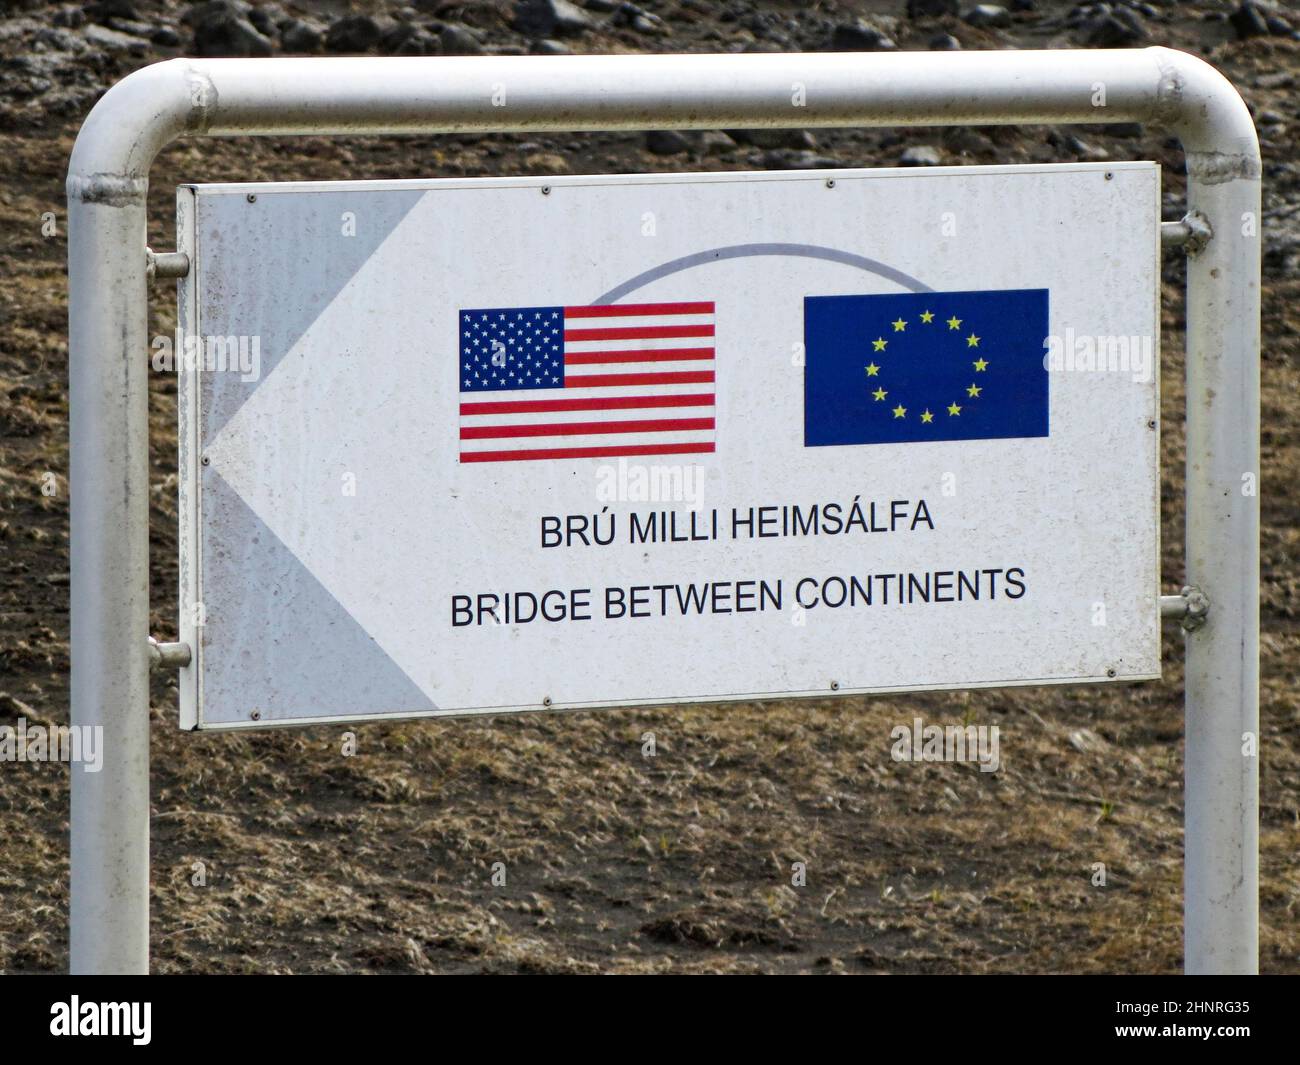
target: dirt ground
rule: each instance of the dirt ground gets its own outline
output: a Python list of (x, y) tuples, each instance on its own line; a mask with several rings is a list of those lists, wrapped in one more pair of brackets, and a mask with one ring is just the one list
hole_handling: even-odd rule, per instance
[[(1120, 689), (1057, 688), (547, 715), (361, 726), (355, 756), (344, 757), (340, 728), (213, 736), (178, 731), (175, 679), (156, 677), (152, 715), (153, 802), (152, 955), (155, 972), (1177, 972), (1182, 964), (1182, 634), (1167, 627), (1163, 682)], [(139, 0), (130, 18), (101, 3), (78, 24), (71, 4), (12, 4), (0, 28), (0, 725), (68, 720), (68, 436), (64, 171), (79, 122), (97, 93), (133, 67), (193, 48), (184, 5)], [(1265, 288), (1263, 370), (1261, 770), (1261, 969), (1300, 973), (1300, 627), (1297, 623), (1300, 425), (1300, 182), (1298, 176), (1300, 41), (1280, 31), (1238, 39), (1230, 3), (1136, 5), (1145, 43), (1170, 44), (1202, 53), (1234, 79), (1257, 115), (1265, 152)], [(152, 172), (150, 245), (174, 247), (174, 186), (183, 181), (319, 179), (897, 165), (907, 147), (934, 146), (946, 164), (1153, 158), (1164, 166), (1166, 219), (1182, 215), (1181, 153), (1156, 128), (820, 130), (772, 145), (691, 141), (674, 155), (650, 152), (643, 134), (196, 142), (170, 147)], [(902, 48), (922, 49), (946, 32), (967, 48), (1074, 46), (1091, 32), (1070, 4), (1040, 2), (1002, 28), (979, 28), (951, 16), (909, 19), (903, 3), (642, 2), (645, 22), (624, 26), (599, 2), (586, 9), (598, 24), (556, 44), (573, 51), (819, 49), (859, 15)], [(60, 765), (0, 763), (0, 971), (53, 972), (67, 967), (68, 767)], [(1182, 262), (1172, 250), (1163, 259), (1163, 581), (1168, 592), (1182, 585)], [(152, 633), (175, 638), (177, 581), (175, 379), (153, 376)], [(287, 4), (274, 8), (324, 23), (354, 10), (430, 25), (428, 50), (454, 50), (458, 27), (489, 52), (551, 49), (513, 26), (511, 3)], [(893, 763), (889, 730), (917, 715), (929, 722), (999, 724), (1004, 768), (994, 774), (966, 765)], [(130, 47), (99, 35), (84, 52), (41, 28), (78, 36), (113, 19), (171, 29), (180, 42)], [(176, 302), (164, 286), (153, 291), (151, 334), (173, 330)], [(793, 862), (807, 863), (807, 886), (791, 886)], [(655, 733), (658, 756), (642, 757), (643, 733)], [(1091, 883), (1096, 862), (1109, 871), (1104, 888)], [(490, 882), (496, 862), (506, 863), (506, 885)]]

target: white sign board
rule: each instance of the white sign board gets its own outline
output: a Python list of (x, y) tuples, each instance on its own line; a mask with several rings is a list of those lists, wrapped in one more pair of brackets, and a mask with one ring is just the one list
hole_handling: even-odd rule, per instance
[(182, 187), (178, 227), (194, 267), (181, 287), (182, 633), (195, 655), (182, 677), (182, 726), (212, 728), (525, 710), (1152, 678), (1159, 677), (1158, 533), (1159, 168), (1135, 164)]

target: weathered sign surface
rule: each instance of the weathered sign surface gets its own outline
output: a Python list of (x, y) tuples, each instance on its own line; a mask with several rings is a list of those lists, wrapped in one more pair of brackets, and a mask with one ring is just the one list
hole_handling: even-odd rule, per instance
[(182, 187), (178, 198), (182, 244), (195, 266), (181, 288), (182, 636), (196, 652), (181, 676), (183, 726), (258, 727), (314, 721), (1158, 677), (1158, 167), (1142, 164)]

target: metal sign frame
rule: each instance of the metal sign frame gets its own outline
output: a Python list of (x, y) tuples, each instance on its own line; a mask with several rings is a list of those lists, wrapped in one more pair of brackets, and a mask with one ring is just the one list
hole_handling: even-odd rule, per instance
[[(1160, 165), (1114, 161), (975, 166), (184, 185), (177, 192), (177, 242), (192, 266), (180, 283), (177, 351), (212, 338), (259, 336), (258, 372), (178, 372), (181, 588), (179, 640), (191, 648), (191, 666), (180, 671), (180, 728), (210, 730), (781, 698), (1078, 683), (1126, 684), (1160, 678), (1158, 380), (1153, 373), (1055, 374), (1043, 364), (1043, 336), (1079, 330), (1147, 337), (1147, 355), (1159, 345)], [(707, 452), (660, 456), (658, 463), (691, 462), (701, 477), (687, 545), (634, 544), (630, 521), (648, 516), (632, 499), (610, 508), (620, 527), (598, 551), (539, 548), (538, 514), (579, 513), (622, 439), (606, 436), (587, 467), (572, 460), (465, 465), (464, 456), (377, 441), (362, 410), (372, 390), (351, 379), (369, 359), (331, 359), (338, 350), (383, 352), (385, 379), (432, 375), (421, 390), (398, 390), (412, 422), (440, 437), (458, 387), (457, 358), (434, 360), (402, 334), (454, 346), (460, 331), (418, 296), (432, 280), (447, 307), (577, 291), (597, 305), (708, 296), (719, 352), (754, 351), (797, 322), (806, 354), (717, 363), (714, 388)], [(807, 332), (812, 309), (859, 301), (933, 301), (942, 323), (949, 299), (978, 275), (981, 300), (1005, 298), (1007, 288), (1042, 288), (1044, 322), (1019, 345), (1042, 385), (1043, 433), (947, 436), (910, 450), (905, 474), (882, 448), (808, 448), (808, 388), (821, 356)], [(999, 619), (987, 602), (882, 617), (851, 604), (834, 616), (814, 606), (790, 628), (802, 588), (845, 572), (875, 584), (881, 570), (943, 568), (956, 550), (974, 550), (963, 562), (1025, 566), (1031, 590)], [(878, 532), (874, 500), (920, 495), (942, 511), (925, 534), (892, 536), (869, 567), (858, 568), (866, 538), (736, 536), (726, 515), (758, 499), (833, 500), (849, 521), (852, 486), (865, 478), (866, 523)], [(718, 590), (713, 577), (762, 577), (749, 618), (696, 614), (690, 603), (633, 627), (604, 593), (644, 581)], [(445, 612), (455, 592), (519, 589), (518, 595), (580, 593), (589, 585), (591, 624), (457, 624)], [(370, 498), (383, 497), (387, 525), (421, 532), (413, 555), (378, 530), (347, 492), (297, 494), (340, 464)], [(655, 241), (610, 242), (607, 219), (646, 217), (672, 218)], [(964, 485), (960, 536), (938, 541), (957, 515), (921, 485), (952, 477)], [(741, 442), (763, 462), (739, 470), (720, 452)], [(333, 219), (366, 218), (363, 240), (338, 239)], [(1064, 554), (1053, 531), (1068, 512), (1076, 545)], [(889, 645), (861, 654), (863, 636), (883, 625)], [(714, 369), (713, 361), (653, 364), (656, 370)], [(941, 231), (948, 210), (962, 216), (961, 240)], [(989, 466), (1020, 469), (1012, 481), (979, 478)], [(345, 282), (347, 295), (326, 306), (312, 298)], [(1018, 234), (1008, 263), (994, 234)], [(281, 321), (303, 321), (305, 333), (282, 338)], [(442, 624), (431, 642), (426, 625), (434, 602)], [(264, 292), (279, 293), (268, 321)], [(479, 533), (498, 530), (488, 551)]]
[(1066, 123), (1149, 123), (1169, 129), (1183, 144), (1188, 174), (1188, 215), (1163, 233), (1187, 249), (1186, 584), (1183, 594), (1162, 599), (1164, 614), (1183, 617), (1186, 636), (1185, 871), (1185, 970), (1190, 973), (1252, 973), (1258, 966), (1258, 766), (1260, 154), (1250, 113), (1231, 83), (1201, 59), (1171, 49), (1132, 50), (520, 57), (171, 60), (143, 68), (114, 86), (94, 107), (77, 137), (68, 173), (70, 323), (72, 724), (103, 727), (103, 771), (72, 774), (70, 966), (74, 973), (147, 973), (149, 928), (149, 673), (152, 662), (185, 667), (189, 647), (148, 640), (148, 282), (186, 272), (184, 256), (146, 248), (146, 203), (149, 168), (162, 148), (182, 136), (291, 135)]

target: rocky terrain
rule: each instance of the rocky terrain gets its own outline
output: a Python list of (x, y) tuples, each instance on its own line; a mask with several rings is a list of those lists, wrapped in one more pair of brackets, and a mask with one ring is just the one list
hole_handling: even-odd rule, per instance
[[(359, 728), (357, 753), (345, 757), (338, 729), (213, 736), (177, 732), (174, 682), (158, 676), (153, 700), (153, 958), (156, 971), (397, 972), (463, 971), (1170, 972), (1181, 966), (1181, 637), (1166, 631), (1164, 683), (1119, 690), (1043, 689), (397, 724)], [(68, 653), (67, 388), (64, 169), (80, 121), (105, 88), (139, 65), (174, 56), (562, 54), (570, 52), (892, 50), (1176, 46), (1206, 57), (1234, 79), (1254, 113), (1265, 154), (1261, 967), (1300, 973), (1300, 642), (1296, 557), (1300, 547), (1300, 357), (1297, 262), (1300, 257), (1300, 9), (1264, 0), (969, 4), (948, 0), (728, 0), (518, 0), (327, 0), (277, 3), (104, 0), (83, 4), (5, 0), (0, 38), (0, 724), (66, 722)], [(1181, 152), (1161, 129), (1123, 126), (478, 136), (183, 142), (166, 150), (152, 174), (150, 244), (173, 247), (173, 186), (182, 181), (317, 179), (1153, 159), (1164, 165), (1166, 219), (1184, 212)], [(0, 971), (49, 973), (67, 966), (67, 766), (0, 763)], [(1181, 586), (1183, 260), (1172, 250), (1164, 258), (1162, 401), (1164, 586)], [(153, 633), (174, 637), (176, 608), (175, 381), (160, 373), (153, 382)], [(889, 728), (918, 714), (928, 721), (999, 723), (1004, 769), (892, 763)], [(163, 286), (153, 291), (151, 331), (174, 328), (174, 301)], [(641, 756), (645, 731), (657, 735), (657, 758)], [(793, 862), (807, 864), (807, 886), (791, 885)], [(505, 886), (491, 883), (495, 862), (510, 870)], [(1095, 862), (1109, 869), (1104, 888), (1091, 882)]]

